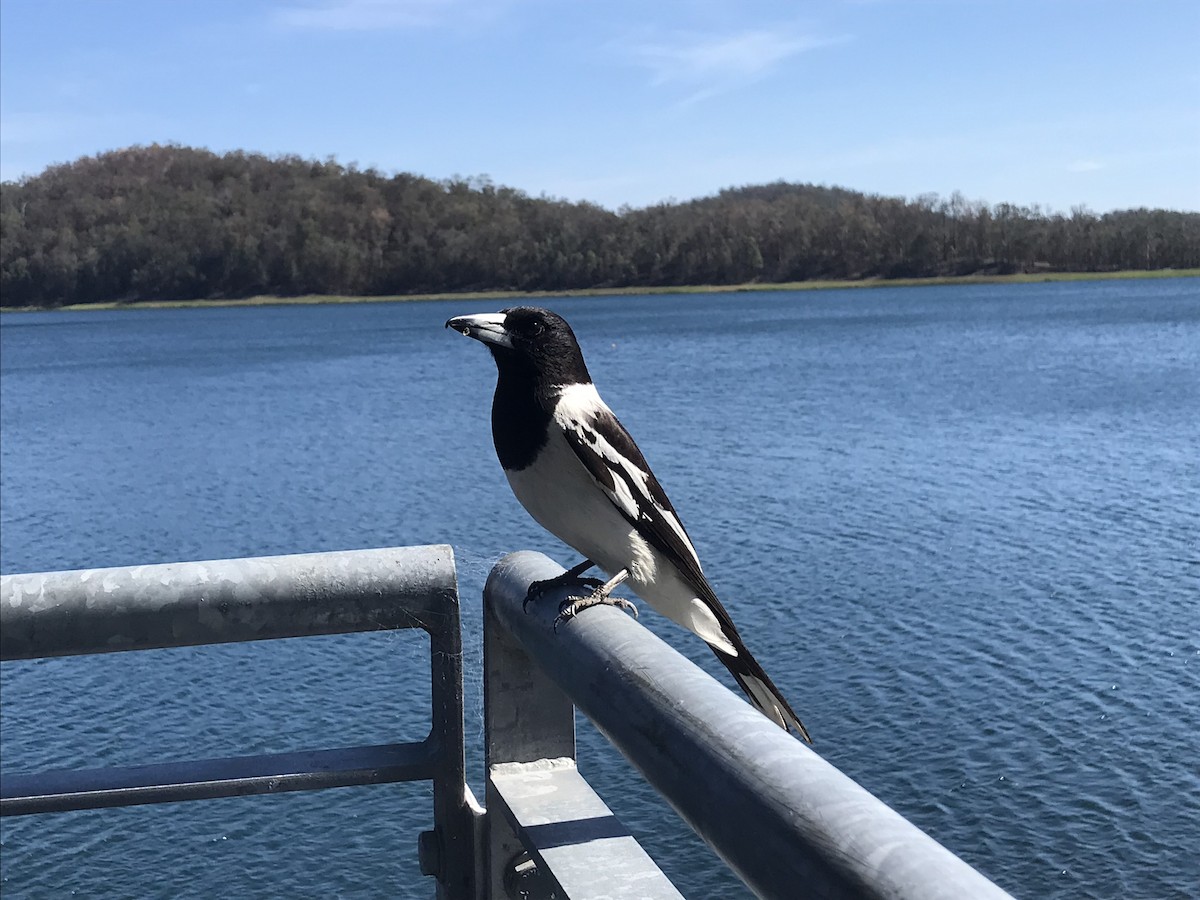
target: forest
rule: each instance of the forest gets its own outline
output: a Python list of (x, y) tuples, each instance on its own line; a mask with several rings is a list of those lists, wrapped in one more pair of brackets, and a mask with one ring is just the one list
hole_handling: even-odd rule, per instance
[(727, 189), (706, 198), (612, 211), (590, 203), (535, 196), (478, 177), (435, 180), (407, 173), (387, 174), (327, 160), (153, 145), (113, 151), (51, 167), (38, 175), (0, 185), (0, 303), (7, 307), (302, 294), (383, 295), (480, 290), (551, 291), (571, 289), (793, 282), (814, 279), (888, 278), (1054, 271), (1090, 272), (1200, 267), (1200, 213), (1145, 208), (1096, 214), (1082, 207), (1067, 212), (933, 195), (905, 198), (870, 195), (843, 188), (781, 182)]

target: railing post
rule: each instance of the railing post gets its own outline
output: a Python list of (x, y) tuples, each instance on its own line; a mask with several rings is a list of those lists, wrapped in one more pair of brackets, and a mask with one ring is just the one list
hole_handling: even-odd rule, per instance
[[(487, 765), (488, 897), (494, 900), (519, 897), (536, 900), (553, 896), (563, 900), (610, 900), (615, 897), (645, 900), (682, 900), (681, 895), (575, 768), (574, 707), (569, 697), (502, 624), (492, 603), (503, 591), (504, 570), (495, 568), (484, 591), (484, 686)], [(540, 554), (523, 554), (534, 563), (527, 569), (532, 581), (561, 575), (562, 568)], [(557, 610), (558, 597), (552, 592), (529, 608), (530, 616), (541, 619)]]
[[(491, 814), (503, 808), (490, 775), (495, 766), (544, 760), (575, 759), (574, 707), (569, 699), (497, 622), (489, 604), (484, 602), (484, 652), (485, 764), (488, 773), (485, 806)], [(511, 823), (503, 815), (489, 814), (486, 823), (486, 841), (487, 897), (496, 900), (508, 897), (508, 888), (517, 873), (516, 867), (524, 854), (524, 848)]]
[(475, 804), (466, 783), (461, 623), (456, 574), (452, 585), (441, 590), (441, 599), (428, 619), (427, 629), (430, 636), (432, 721), (431, 738), (436, 744), (437, 771), (433, 781), (435, 831), (420, 834), (418, 847), (422, 873), (437, 877), (439, 900), (474, 900), (478, 895), (476, 854), (483, 851), (476, 844)]

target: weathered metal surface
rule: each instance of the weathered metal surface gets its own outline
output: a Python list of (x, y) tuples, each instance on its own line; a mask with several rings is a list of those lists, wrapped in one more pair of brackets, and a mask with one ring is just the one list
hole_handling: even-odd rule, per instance
[(0, 813), (4, 816), (182, 801), (430, 779), (434, 777), (437, 761), (426, 743), (406, 743), (203, 760), (122, 768), (50, 771), (32, 775), (0, 774)]
[[(491, 612), (485, 608), (484, 663), (485, 765), (488, 772), (502, 765), (558, 758), (575, 758), (574, 707), (562, 690), (537, 667), (509, 633), (498, 626)], [(511, 880), (513, 864), (526, 849), (510, 818), (490, 815), (486, 819), (486, 868), (489, 897), (500, 898), (507, 896), (507, 880)], [(485, 789), (485, 803), (488, 810), (500, 809), (504, 805), (489, 776)]]
[(413, 573), (430, 592), (434, 604), (422, 614), (430, 634), (432, 720), (430, 739), (436, 762), (433, 781), (434, 832), (432, 855), (437, 864), (426, 868), (438, 879), (438, 898), (469, 898), (477, 895), (478, 857), (483, 851), (477, 844), (479, 827), (477, 819), (482, 813), (471, 794), (465, 776), (463, 653), (458, 592), (451, 547), (440, 548), (450, 560), (450, 585), (443, 587), (434, 570), (434, 560), (417, 561)]
[(479, 811), (465, 783), (461, 630), (453, 553), (449, 546), (439, 545), (2, 576), (0, 580), (0, 659), (10, 660), (417, 627), (430, 634), (432, 731), (424, 742), (145, 766), (133, 768), (2, 776), (0, 809), (4, 814), (138, 804), (432, 778), (435, 830), (422, 840), (424, 865), (437, 877), (439, 898), (475, 898), (480, 853), (476, 853)]
[(565, 592), (548, 593), (525, 614), (521, 606), (529, 583), (558, 575), (563, 569), (541, 554), (524, 552), (509, 555), (494, 568), (485, 589), (485, 603), (498, 621), (681, 815), (759, 896), (771, 898), (923, 898), (929, 900), (1008, 897), (1000, 888), (780, 728), (623, 612), (604, 606), (589, 609), (554, 632), (552, 622)]
[(0, 659), (6, 660), (414, 627), (439, 632), (447, 603), (457, 603), (452, 548), (441, 545), (296, 555), (0, 576)]
[(494, 765), (489, 772), (492, 789), (489, 813), (503, 815), (522, 838), (539, 871), (539, 893), (553, 891), (557, 897), (573, 900), (615, 900), (632, 897), (641, 900), (683, 900), (679, 892), (577, 771), (573, 759)]

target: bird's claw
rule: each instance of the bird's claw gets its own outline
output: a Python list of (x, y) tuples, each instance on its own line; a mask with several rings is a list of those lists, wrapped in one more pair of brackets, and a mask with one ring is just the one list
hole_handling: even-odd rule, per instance
[(570, 573), (565, 573), (554, 578), (534, 582), (530, 584), (522, 605), (523, 612), (527, 612), (528, 605), (538, 600), (543, 594), (552, 589), (569, 585), (574, 586), (578, 585), (584, 588), (597, 589), (603, 586), (604, 582), (594, 577), (563, 577)]
[(638, 618), (638, 611), (636, 606), (630, 601), (623, 598), (594, 593), (585, 597), (568, 597), (560, 606), (560, 611), (553, 624), (553, 629), (556, 633), (560, 623), (570, 620), (587, 608), (599, 605), (609, 605), (623, 609), (632, 614), (634, 618)]

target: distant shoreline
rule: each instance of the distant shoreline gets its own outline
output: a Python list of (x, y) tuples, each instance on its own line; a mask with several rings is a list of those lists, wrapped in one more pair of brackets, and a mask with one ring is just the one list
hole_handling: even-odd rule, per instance
[(1076, 281), (1129, 280), (1200, 277), (1200, 269), (1163, 269), (1159, 270), (1127, 270), (1108, 272), (1067, 272), (1021, 273), (1009, 275), (974, 275), (919, 278), (839, 280), (814, 280), (784, 283), (750, 283), (734, 285), (657, 286), (594, 288), (555, 291), (481, 291), (372, 296), (315, 295), (285, 296), (263, 295), (237, 299), (208, 299), (85, 303), (60, 306), (0, 307), (0, 313), (26, 312), (224, 307), (246, 307), (284, 305), (308, 305), (438, 301), (443, 300), (502, 300), (520, 298), (549, 299), (555, 298), (714, 293), (734, 293), (991, 284), (1008, 284)]

